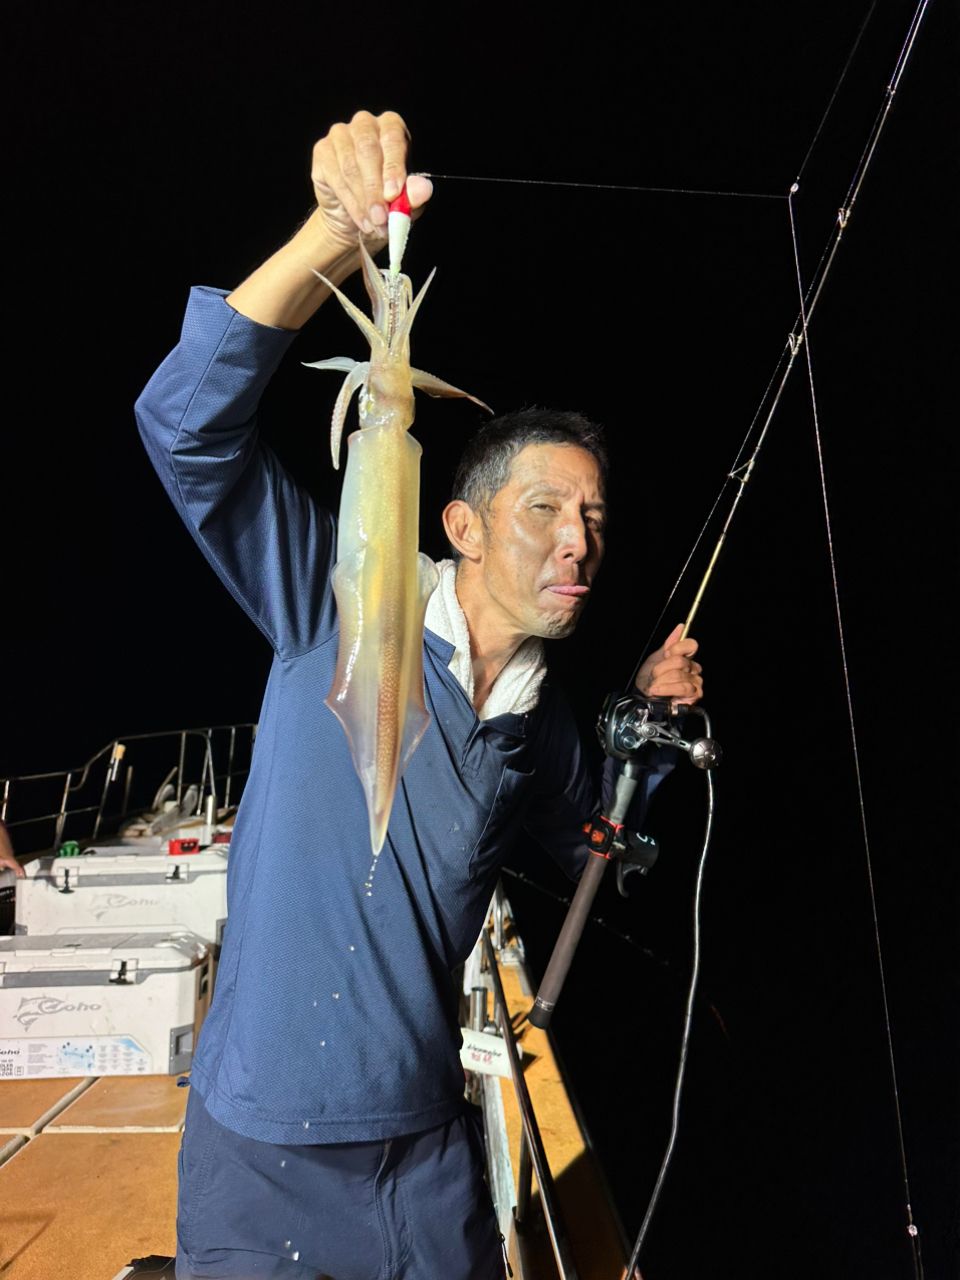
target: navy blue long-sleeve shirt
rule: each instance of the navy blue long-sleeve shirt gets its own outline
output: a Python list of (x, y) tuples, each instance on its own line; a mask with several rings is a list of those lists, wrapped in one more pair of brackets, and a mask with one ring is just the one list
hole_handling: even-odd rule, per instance
[[(463, 1095), (456, 994), (450, 971), (467, 957), (479, 934), (499, 870), (523, 828), (575, 878), (586, 859), (580, 826), (596, 810), (599, 798), (567, 703), (545, 680), (534, 711), (482, 721), (448, 666), (454, 646), (427, 630), (424, 639), (425, 695), (432, 721), (398, 786), (387, 837), (372, 880), (366, 805), (342, 729), (324, 703), (334, 675), (338, 628), (331, 576), (335, 558), (335, 520), (296, 485), (258, 436), (255, 416), (262, 392), (294, 335), (253, 322), (229, 308), (220, 290), (193, 289), (178, 344), (150, 381), (135, 406), (141, 434), (166, 490), (214, 570), (275, 650), (251, 770), (234, 830), (228, 876), (228, 920), (215, 995), (194, 1061), (193, 1079), (215, 1120), (247, 1137), (279, 1144), (378, 1140), (440, 1124), (458, 1112)], [(643, 805), (666, 766), (649, 771), (638, 802)]]

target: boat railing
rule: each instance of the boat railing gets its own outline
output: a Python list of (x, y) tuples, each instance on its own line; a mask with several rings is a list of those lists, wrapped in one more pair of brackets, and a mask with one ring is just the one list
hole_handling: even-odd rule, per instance
[(505, 1047), (521, 1120), (521, 1129), (517, 1181), (517, 1199), (513, 1217), (517, 1232), (522, 1233), (530, 1218), (533, 1177), (536, 1177), (543, 1217), (560, 1280), (578, 1280), (578, 1275), (542, 1138), (521, 1064), (516, 1035), (500, 975), (499, 958), (504, 952), (504, 924), (505, 900), (499, 885), (492, 906), (493, 935), (485, 928), (482, 935), (483, 963), (493, 994), (494, 1020)]
[[(257, 727), (253, 722), (117, 736), (77, 768), (0, 778), (0, 816), (21, 854), (58, 849), (67, 838), (88, 842), (151, 807), (151, 801), (168, 787), (177, 806), (182, 806), (192, 787), (196, 787), (196, 803), (189, 806), (196, 816), (221, 813), (237, 806), (247, 774)], [(152, 781), (136, 775), (128, 751), (134, 743), (148, 770), (157, 769)], [(164, 775), (158, 771), (169, 763), (172, 740), (177, 763)], [(151, 759), (154, 744), (163, 749), (163, 756)]]

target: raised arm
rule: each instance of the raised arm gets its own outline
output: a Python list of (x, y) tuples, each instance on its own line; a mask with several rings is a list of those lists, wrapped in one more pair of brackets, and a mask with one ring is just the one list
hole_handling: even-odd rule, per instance
[[(324, 641), (336, 624), (329, 578), (335, 554), (334, 520), (295, 484), (257, 434), (257, 411), (262, 393), (296, 332), (330, 294), (313, 272), (318, 271), (339, 283), (358, 265), (357, 239), (362, 233), (374, 251), (383, 245), (387, 213), (385, 203), (404, 183), (407, 133), (397, 114), (358, 113), (349, 125), (335, 125), (314, 149), (312, 176), (318, 207), (293, 238), (229, 295), (210, 289), (193, 289), (180, 341), (145, 388), (135, 409), (146, 448), (165, 488), (207, 559), (233, 595), (282, 656), (292, 656)], [(423, 178), (408, 185), (411, 204), (421, 208), (433, 190)]]

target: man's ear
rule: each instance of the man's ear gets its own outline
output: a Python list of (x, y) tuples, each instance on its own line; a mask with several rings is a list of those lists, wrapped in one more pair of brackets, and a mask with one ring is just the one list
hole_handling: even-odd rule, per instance
[(442, 514), (443, 525), (449, 541), (462, 557), (477, 563), (482, 557), (483, 542), (481, 518), (466, 501), (458, 499), (448, 503)]

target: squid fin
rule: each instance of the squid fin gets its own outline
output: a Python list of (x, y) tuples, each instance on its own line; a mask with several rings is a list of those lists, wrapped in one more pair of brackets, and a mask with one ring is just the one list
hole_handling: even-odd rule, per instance
[[(433, 562), (422, 553), (418, 554), (416, 597), (409, 612), (405, 631), (416, 638), (414, 651), (417, 660), (406, 678), (410, 681), (402, 705), (383, 700), (384, 678), (375, 618), (364, 617), (369, 584), (382, 568), (381, 555), (369, 543), (339, 560), (332, 576), (340, 627), (336, 674), (326, 704), (340, 722), (347, 736), (354, 765), (367, 802), (372, 850), (377, 854), (383, 845), (398, 780), (427, 729), (431, 717), (425, 706), (422, 666), (422, 628), (427, 602), (437, 584), (438, 574)], [(405, 677), (401, 672), (399, 684), (389, 681), (398, 692), (404, 687)]]
[(490, 413), (494, 412), (487, 404), (478, 398), (448, 383), (425, 371), (417, 369), (411, 369), (411, 378), (413, 386), (422, 390), (432, 397), (455, 397), (466, 398)]
[(369, 552), (369, 547), (362, 547), (339, 561), (334, 570), (332, 578), (340, 629), (336, 670), (333, 683), (325, 703), (340, 722), (347, 736), (355, 769), (367, 799), (368, 809), (371, 813), (376, 777), (376, 698), (370, 699), (371, 690), (375, 693), (376, 673), (364, 659), (363, 594), (363, 576)]
[[(398, 772), (398, 777), (402, 775), (429, 725), (431, 717), (425, 706), (424, 685), (421, 673), (420, 679), (411, 686), (408, 697)], [(439, 582), (439, 574), (434, 562), (423, 553), (418, 553), (418, 602), (414, 633), (420, 640), (421, 647), (425, 613), (429, 599)]]
[(374, 854), (379, 853), (385, 838), (396, 785), (396, 746), (401, 727), (397, 722), (397, 707), (392, 716), (381, 704), (381, 653), (376, 619), (365, 618), (366, 588), (382, 568), (382, 556), (368, 543), (339, 561), (332, 576), (340, 627), (336, 673), (326, 704), (340, 722), (347, 736), (355, 770), (364, 793), (368, 814), (371, 845)]

